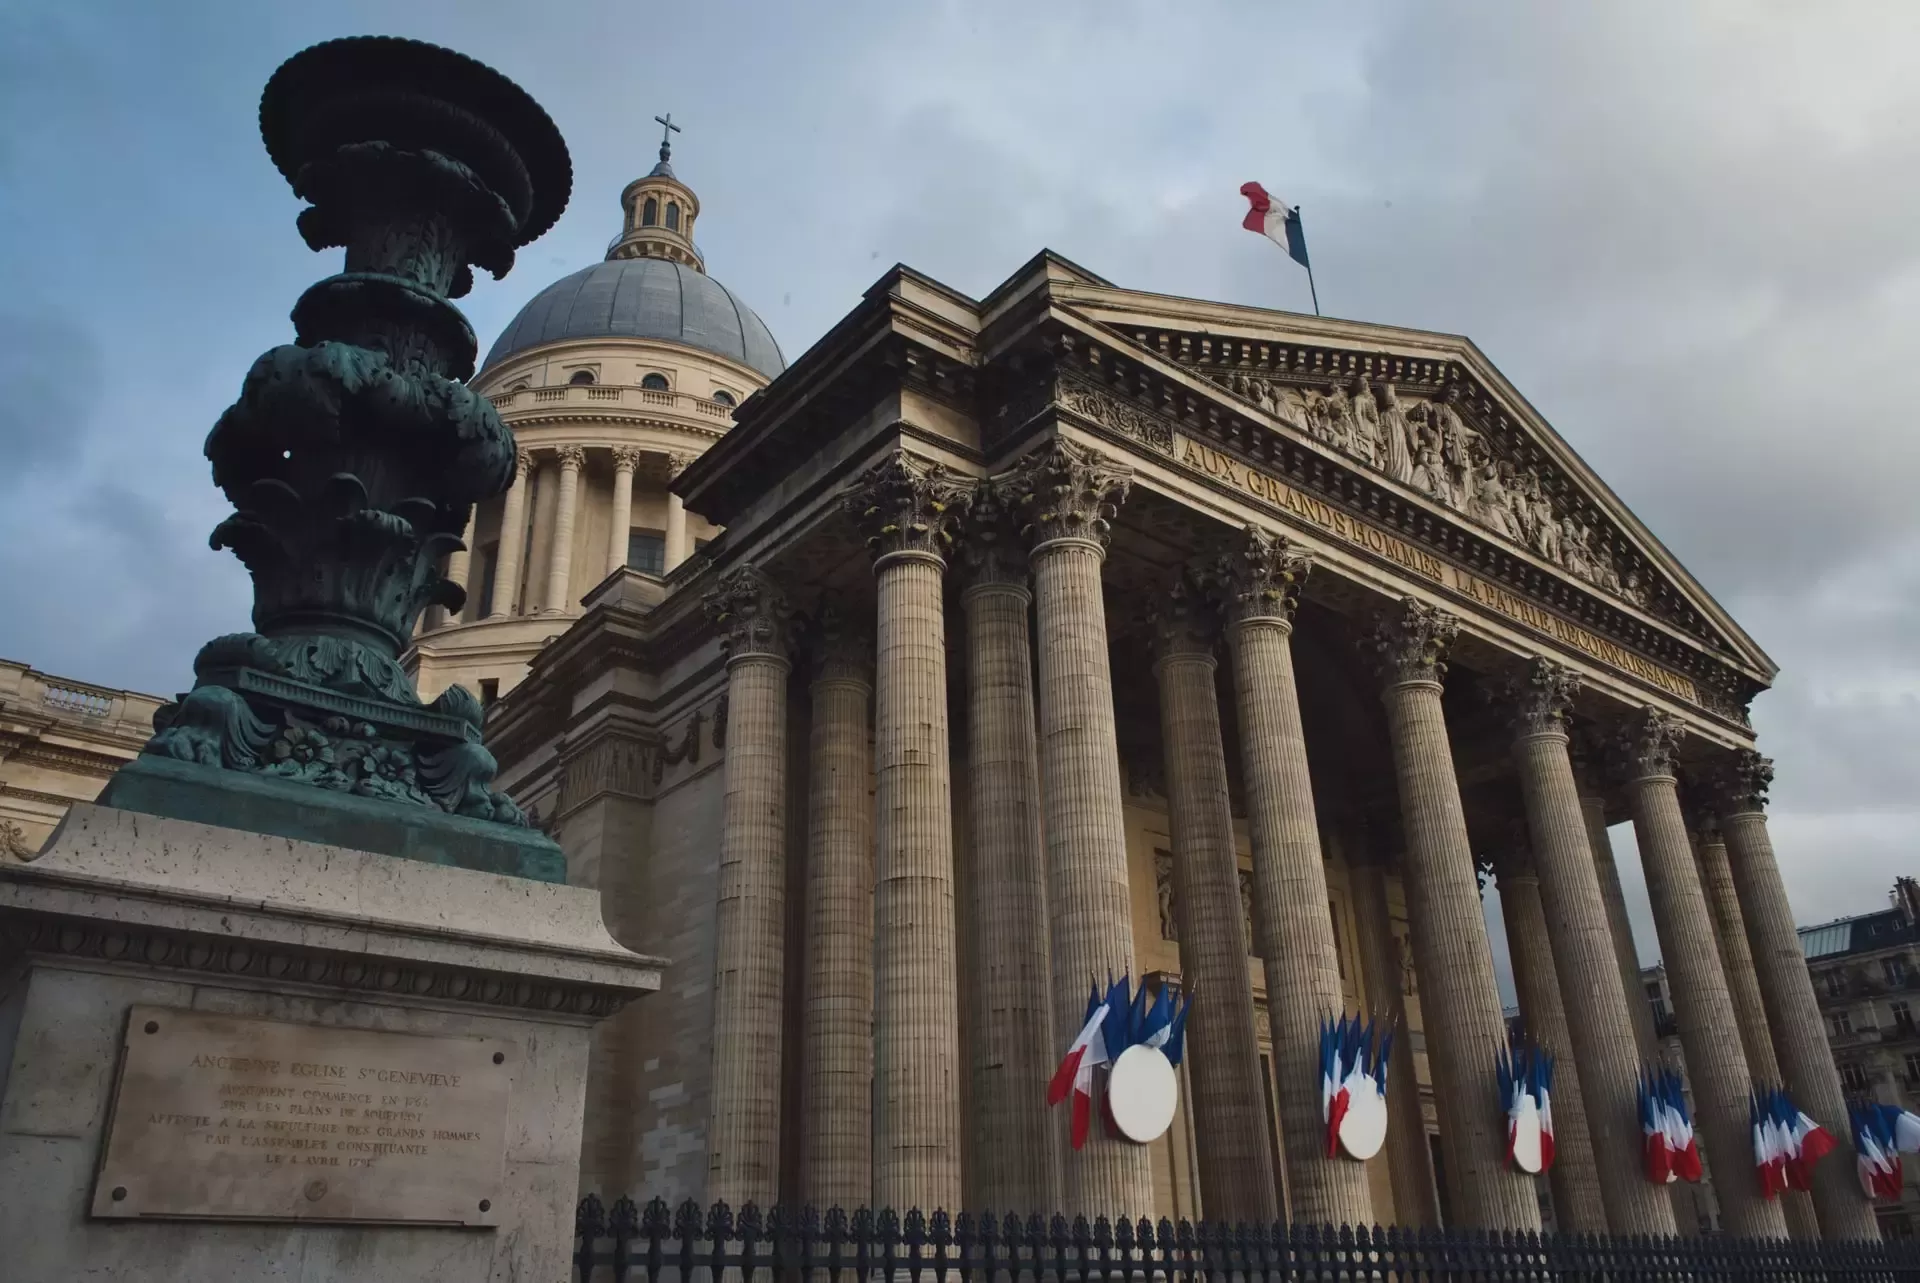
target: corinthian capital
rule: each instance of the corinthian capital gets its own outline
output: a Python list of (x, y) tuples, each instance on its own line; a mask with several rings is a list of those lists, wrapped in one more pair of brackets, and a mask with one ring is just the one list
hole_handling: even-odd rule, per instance
[(1297, 609), (1300, 593), (1313, 565), (1309, 556), (1283, 536), (1274, 536), (1256, 526), (1248, 525), (1232, 550), (1222, 556), (1220, 566), (1222, 590), (1227, 617), (1232, 620), (1275, 619), (1290, 623)]
[(1205, 589), (1201, 575), (1192, 567), (1178, 575), (1170, 591), (1158, 598), (1148, 613), (1153, 635), (1153, 647), (1156, 660), (1182, 655), (1211, 656), (1219, 628), (1219, 614)]
[(728, 574), (703, 600), (707, 614), (721, 634), (723, 650), (731, 660), (755, 655), (786, 660), (789, 645), (788, 626), (791, 611), (783, 593), (763, 574), (752, 565), (743, 565)]
[(1678, 718), (1650, 706), (1633, 713), (1621, 728), (1616, 740), (1622, 773), (1630, 780), (1673, 776), (1675, 755), (1684, 729)]
[(945, 557), (958, 504), (965, 499), (968, 483), (939, 464), (921, 461), (903, 451), (896, 451), (855, 479), (844, 501), (847, 511), (854, 517), (876, 559), (903, 552)]
[(874, 649), (873, 635), (858, 611), (851, 610), (838, 596), (825, 596), (805, 624), (805, 649), (811, 661), (813, 680), (817, 682), (849, 681), (871, 686)]
[(1027, 550), (1020, 536), (1020, 525), (1008, 477), (1001, 476), (986, 479), (973, 488), (966, 500), (964, 514), (959, 523), (957, 547), (972, 584), (1024, 583), (1027, 573)]
[(1025, 520), (1025, 531), (1032, 547), (1036, 550), (1052, 542), (1071, 539), (1091, 540), (1104, 549), (1110, 533), (1111, 519), (1130, 491), (1131, 470), (1111, 463), (1103, 454), (1057, 437), (1021, 460), (1008, 475), (1011, 492)]
[(555, 457), (563, 469), (571, 468), (577, 471), (585, 465), (585, 447), (578, 445), (561, 445), (555, 451)]
[(1517, 736), (1565, 732), (1573, 698), (1581, 686), (1581, 679), (1570, 669), (1543, 657), (1535, 657), (1506, 679), (1499, 691)]
[(1748, 748), (1735, 751), (1712, 779), (1712, 795), (1721, 812), (1729, 815), (1764, 811), (1774, 774), (1773, 761)]
[(1447, 612), (1407, 596), (1395, 609), (1377, 614), (1371, 634), (1364, 645), (1370, 651), (1382, 681), (1387, 686), (1419, 681), (1439, 682), (1446, 671), (1445, 656), (1458, 631), (1459, 619)]

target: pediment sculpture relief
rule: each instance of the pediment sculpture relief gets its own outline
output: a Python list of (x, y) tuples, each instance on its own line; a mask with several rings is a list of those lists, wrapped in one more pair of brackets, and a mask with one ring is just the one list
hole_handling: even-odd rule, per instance
[(1458, 409), (1459, 385), (1449, 385), (1437, 399), (1402, 399), (1391, 381), (1375, 383), (1363, 375), (1347, 387), (1326, 391), (1294, 387), (1242, 373), (1205, 372), (1206, 377), (1296, 430), (1429, 497), (1433, 501), (1606, 592), (1645, 608), (1649, 595), (1638, 568), (1623, 568), (1607, 531), (1560, 507), (1536, 466), (1520, 466), (1499, 453), (1487, 437), (1467, 422)]

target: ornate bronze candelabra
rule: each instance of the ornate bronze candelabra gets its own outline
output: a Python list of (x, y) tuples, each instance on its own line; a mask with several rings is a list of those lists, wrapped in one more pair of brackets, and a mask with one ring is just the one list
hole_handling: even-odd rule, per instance
[(482, 707), (460, 686), (423, 705), (398, 660), (423, 609), (434, 603), (458, 610), (465, 591), (441, 575), (445, 555), (458, 548), (473, 503), (506, 491), (514, 474), (515, 443), (490, 402), (464, 384), (474, 371), (476, 336), (452, 300), (469, 292), (475, 265), (504, 276), (517, 250), (553, 225), (570, 197), (571, 167), (564, 141), (544, 111), (512, 81), (461, 54), (410, 40), (358, 37), (319, 44), (287, 60), (268, 81), (260, 106), (261, 131), (269, 156), (304, 201), (297, 227), (311, 249), (345, 248), (345, 270), (310, 287), (292, 309), (296, 340), (261, 355), (205, 443), (215, 481), (236, 508), (211, 537), (245, 563), (254, 583), (253, 631), (213, 639), (196, 656), (194, 689), (161, 711), (143, 757), (114, 779), (104, 800), (133, 809), (549, 879), (564, 878), (561, 854), (492, 783), (498, 765), (481, 742)]

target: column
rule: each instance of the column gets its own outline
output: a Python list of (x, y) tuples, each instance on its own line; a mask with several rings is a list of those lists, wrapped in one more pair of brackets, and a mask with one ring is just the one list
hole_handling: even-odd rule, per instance
[(874, 858), (868, 706), (871, 693), (871, 636), (851, 626), (835, 603), (822, 608), (809, 637), (812, 667), (804, 996), (802, 1200), (819, 1209), (861, 1207), (872, 1198), (872, 1113), (874, 984)]
[(545, 599), (545, 613), (566, 613), (572, 606), (569, 585), (573, 538), (580, 473), (584, 463), (584, 448), (577, 446), (561, 446), (556, 453), (560, 469)]
[[(1031, 556), (1038, 642), (1039, 704), (1054, 1008), (1062, 1026), (1083, 1011), (1090, 983), (1137, 970), (1112, 684), (1101, 581), (1110, 518), (1127, 493), (1131, 476), (1088, 448), (1056, 438), (1023, 460), (1009, 481), (1032, 536)], [(1149, 1153), (1145, 1147), (1110, 1138), (1097, 1126), (1084, 1149), (1064, 1159), (1064, 1214), (1149, 1215), (1155, 1206)], [(1064, 1051), (1066, 1034), (1056, 1029), (1056, 1042)]]
[(778, 1200), (784, 969), (786, 795), (787, 607), (782, 595), (754, 567), (742, 565), (706, 596), (705, 605), (727, 653), (728, 705), (716, 915), (707, 1197), (738, 1207), (749, 1200), (768, 1207)]
[(444, 579), (462, 589), (463, 603), (461, 610), (450, 610), (443, 606), (434, 609), (432, 626), (437, 628), (459, 621), (463, 609), (470, 573), (472, 544), (474, 540), (478, 514), (478, 505), (474, 505), (469, 511), (460, 547), (449, 555)]
[(1455, 617), (1409, 597), (1376, 624), (1370, 643), (1380, 667), (1406, 843), (1405, 883), (1442, 1144), (1454, 1211), (1462, 1227), (1539, 1230), (1538, 1203), (1530, 1180), (1507, 1165), (1501, 1115), (1495, 1107), (1494, 1064), (1506, 1034), (1441, 698), (1445, 652), (1458, 631)]
[(1829, 1240), (1872, 1239), (1879, 1233), (1873, 1211), (1855, 1184), (1853, 1147), (1842, 1090), (1768, 830), (1764, 807), (1772, 776), (1771, 761), (1747, 749), (1737, 752), (1719, 782), (1721, 821), (1751, 954), (1784, 1082), (1797, 1104), (1839, 1140), (1838, 1150), (1815, 1166), (1813, 1197), (1823, 1235)]
[[(1286, 541), (1248, 526), (1224, 568), (1253, 865), (1255, 927), (1264, 970), (1292, 1220), (1312, 1224), (1365, 1225), (1375, 1221), (1365, 1164), (1325, 1154), (1318, 1049), (1320, 1022), (1344, 1009), (1336, 943), (1291, 654), (1292, 619), (1311, 563)], [(1190, 935), (1182, 923), (1183, 960)], [(1173, 741), (1168, 734), (1170, 781)]]
[(520, 574), (521, 555), (526, 543), (527, 497), (530, 456), (526, 450), (517, 450), (514, 479), (504, 501), (488, 618), (514, 615)]
[[(1551, 1098), (1557, 1156), (1549, 1172), (1557, 1231), (1605, 1233), (1608, 1224), (1582, 1086), (1582, 1070), (1569, 1027), (1541, 885), (1523, 829), (1516, 845), (1497, 862), (1497, 884), (1507, 933), (1523, 1030), (1555, 1058)], [(1622, 1139), (1630, 1113), (1619, 1117)], [(1632, 1171), (1624, 1169), (1617, 1175), (1630, 1176)]]
[(1682, 727), (1677, 719), (1649, 706), (1635, 715), (1622, 735), (1627, 790), (1695, 1105), (1697, 1125), (1710, 1163), (1721, 1176), (1715, 1183), (1725, 1231), (1738, 1236), (1785, 1237), (1785, 1222), (1778, 1203), (1761, 1198), (1753, 1171), (1748, 1095), (1752, 1085), (1702, 889), (1678, 799), (1673, 763)]
[[(1695, 813), (1696, 860), (1714, 929), (1717, 948), (1730, 993), (1750, 1074), (1757, 1084), (1784, 1084), (1735, 888), (1725, 842), (1714, 815)], [(1781, 1197), (1790, 1232), (1794, 1238), (1819, 1238), (1818, 1221), (1807, 1193), (1790, 1190)]]
[(1383, 820), (1371, 817), (1348, 864), (1358, 952), (1366, 984), (1368, 1010), (1388, 1018), (1401, 1034), (1395, 1038), (1388, 1067), (1388, 1127), (1385, 1147), (1394, 1199), (1393, 1223), (1405, 1227), (1438, 1227), (1438, 1204), (1429, 1145), (1405, 1013), (1404, 962), (1400, 944), (1392, 933), (1386, 881)]
[[(1618, 1234), (1673, 1234), (1675, 1225), (1670, 1197), (1645, 1179), (1637, 1090), (1642, 1055), (1631, 1014), (1634, 1005), (1651, 1016), (1635, 976), (1632, 992), (1624, 989), (1591, 829), (1573, 772), (1566, 721), (1579, 679), (1561, 666), (1537, 657), (1506, 685), (1504, 695), (1514, 730), (1513, 756), (1525, 803), (1531, 859), (1516, 877), (1511, 905), (1507, 877), (1500, 886), (1526, 1023), (1558, 1056), (1554, 1094), (1556, 1124), (1563, 1093), (1570, 1086), (1584, 1101), (1583, 1122), (1594, 1161), (1577, 1164), (1564, 1152), (1552, 1169), (1570, 1168), (1554, 1185), (1556, 1211), (1568, 1228), (1609, 1229)], [(1584, 1185), (1589, 1171), (1605, 1213), (1601, 1221)], [(1562, 1180), (1583, 1182), (1562, 1198)]]
[(857, 480), (847, 502), (873, 550), (876, 585), (876, 839), (873, 1204), (890, 1208), (956, 1209), (962, 1206), (957, 954), (943, 591), (944, 559), (953, 507), (964, 490), (947, 471), (896, 451)]
[[(1190, 1095), (1203, 1206), (1209, 1220), (1268, 1224), (1279, 1218), (1279, 1198), (1266, 1130), (1267, 1121), (1240, 899), (1237, 856), (1215, 682), (1218, 619), (1190, 574), (1183, 574), (1153, 613), (1159, 697), (1182, 985), (1199, 997), (1188, 1027)], [(1284, 1034), (1276, 1024), (1273, 1033), (1277, 1071), (1286, 1087), (1292, 1071), (1280, 1057)], [(1294, 1194), (1295, 1217), (1317, 1223), (1331, 1218), (1306, 1210), (1297, 1185)], [(1305, 1144), (1311, 1164), (1330, 1165), (1318, 1145)], [(1368, 1217), (1334, 1219), (1334, 1223), (1371, 1223)], [(1343, 1164), (1365, 1181), (1360, 1164)]]
[(1641, 1060), (1650, 1063), (1658, 1055), (1658, 1037), (1642, 977), (1639, 957), (1625, 903), (1619, 867), (1612, 848), (1607, 821), (1607, 803), (1597, 779), (1599, 772), (1591, 768), (1582, 757), (1576, 760), (1576, 784), (1585, 828), (1604, 900), (1614, 956)]
[(632, 523), (632, 496), (634, 475), (641, 453), (636, 447), (619, 446), (612, 449), (614, 469), (613, 501), (610, 517), (606, 575), (628, 565), (630, 535)]
[(1026, 556), (1000, 486), (991, 480), (977, 487), (970, 501), (963, 549), (970, 580), (962, 595), (966, 627), (972, 877), (969, 923), (977, 973), (967, 990), (973, 1003), (971, 1062), (976, 1204), (990, 1209), (1050, 1209), (1059, 1205), (1058, 1157), (1045, 1099), (1046, 1085), (1065, 1044), (1056, 1045), (1051, 1016), (1048, 899), (1029, 623), (1031, 595), (1026, 585)]
[[(666, 571), (670, 572), (687, 559), (691, 552), (684, 502), (680, 496), (669, 488), (667, 492), (667, 517), (664, 541), (664, 559)], [(676, 453), (667, 455), (667, 466), (669, 485), (691, 461), (694, 456)]]

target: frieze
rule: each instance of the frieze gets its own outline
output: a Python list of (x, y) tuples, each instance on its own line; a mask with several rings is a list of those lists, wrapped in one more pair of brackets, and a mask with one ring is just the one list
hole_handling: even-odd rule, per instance
[(1056, 391), (1055, 404), (1098, 425), (1164, 453), (1173, 453), (1175, 435), (1170, 425), (1153, 415), (1117, 399), (1095, 388), (1069, 380), (1063, 380)]
[(1727, 715), (1704, 701), (1695, 682), (1473, 573), (1374, 524), (1351, 515), (1237, 459), (1185, 437), (1178, 437), (1175, 458), (1345, 542), (1387, 560), (1431, 583), (1450, 590), (1596, 660), (1630, 674), (1692, 704)]

